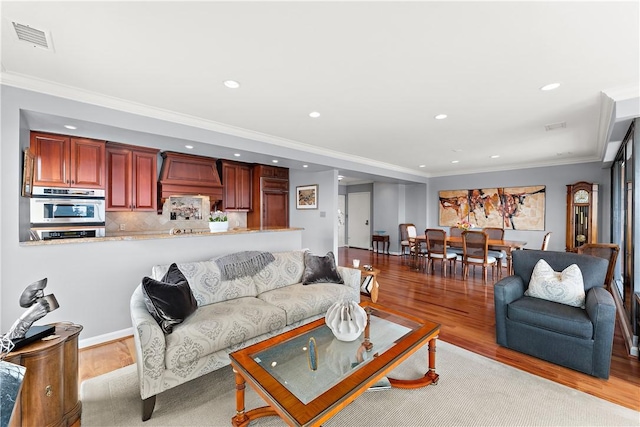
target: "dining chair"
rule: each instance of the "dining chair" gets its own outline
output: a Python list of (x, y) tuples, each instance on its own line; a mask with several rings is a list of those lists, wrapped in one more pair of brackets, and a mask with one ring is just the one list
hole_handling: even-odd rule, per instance
[(548, 246), (551, 234), (551, 232), (548, 232), (544, 235), (541, 247), (541, 250), (548, 250)]
[(611, 284), (613, 280), (615, 266), (619, 251), (619, 247), (617, 244), (603, 243), (587, 243), (577, 248), (577, 254), (584, 254), (594, 256), (601, 258), (607, 259), (609, 262), (604, 285), (606, 289), (610, 289)]
[[(486, 227), (482, 229), (488, 236), (488, 240), (504, 240), (504, 229), (495, 227)], [(504, 259), (506, 259), (506, 252), (504, 251), (489, 250), (487, 255), (495, 257), (497, 261), (498, 273), (498, 277), (502, 277), (502, 264)]]
[(441, 229), (426, 229), (425, 231), (426, 251), (427, 263), (426, 267), (428, 271), (434, 272), (434, 261), (438, 259), (441, 263), (441, 271), (444, 277), (446, 277), (446, 266), (445, 264), (448, 260), (450, 272), (452, 270), (455, 277), (457, 254), (447, 249), (446, 238), (447, 240), (447, 232)]
[(408, 254), (411, 255), (415, 244), (415, 239), (417, 236), (417, 230), (414, 224), (408, 223), (404, 223), (399, 225), (400, 232), (400, 236), (401, 252), (402, 256), (406, 255), (405, 249), (409, 249)]
[(462, 233), (463, 245), (463, 279), (468, 278), (469, 266), (473, 266), (475, 272), (475, 266), (482, 266), (483, 278), (483, 283), (487, 283), (487, 269), (490, 265), (492, 268), (492, 279), (495, 279), (495, 270), (497, 266), (497, 260), (495, 257), (488, 254), (488, 241), (489, 239), (487, 233), (483, 231), (473, 231), (469, 230)]

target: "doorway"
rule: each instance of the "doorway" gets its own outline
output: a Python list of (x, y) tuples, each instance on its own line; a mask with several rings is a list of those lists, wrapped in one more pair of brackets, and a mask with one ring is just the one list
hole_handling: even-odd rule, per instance
[(350, 247), (369, 249), (371, 240), (371, 220), (370, 216), (371, 212), (371, 196), (370, 192), (359, 192), (355, 193), (348, 193), (347, 198), (348, 202), (347, 209), (347, 222), (348, 228), (347, 245)]
[(338, 246), (341, 247), (346, 246), (346, 195), (339, 195), (338, 198)]

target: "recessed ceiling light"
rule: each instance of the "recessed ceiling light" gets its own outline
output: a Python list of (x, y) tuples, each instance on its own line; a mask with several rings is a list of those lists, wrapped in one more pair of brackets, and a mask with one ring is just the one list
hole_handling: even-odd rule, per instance
[(423, 164), (422, 164), (418, 166), (420, 167), (418, 168), (424, 168), (427, 166)]
[(306, 168), (308, 168), (308, 166), (309, 165), (305, 164), (301, 167)]
[(193, 149), (195, 147), (191, 145), (185, 145), (185, 148), (189, 149)]
[(451, 163), (454, 164), (459, 163), (459, 160), (452, 160)]
[(560, 83), (550, 83), (552, 84), (548, 84), (540, 88), (540, 90), (544, 91), (548, 91), (553, 90), (559, 87), (560, 85)]
[(240, 87), (240, 83), (234, 80), (228, 80), (224, 81), (224, 84), (227, 88), (236, 89)]
[(271, 161), (274, 163), (278, 163), (278, 160), (274, 159)]
[(309, 112), (309, 116), (312, 118), (316, 118), (320, 117), (320, 113), (316, 111), (314, 111), (310, 113)]
[(446, 119), (447, 117), (447, 115), (445, 114), (439, 114), (434, 117), (434, 118), (438, 120)]
[(239, 153), (234, 153), (233, 155), (236, 157), (240, 157), (242, 155)]
[(499, 158), (501, 156), (499, 155), (491, 155), (490, 158), (495, 159), (495, 158)]
[(64, 127), (68, 129), (73, 130), (77, 129), (77, 127), (76, 126), (68, 125), (64, 125)]
[(338, 176), (338, 180), (341, 181), (344, 177), (345, 176), (339, 175)]

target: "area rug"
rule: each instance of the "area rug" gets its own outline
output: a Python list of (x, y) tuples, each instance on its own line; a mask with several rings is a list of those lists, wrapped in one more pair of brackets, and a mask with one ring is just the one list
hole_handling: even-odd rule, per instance
[[(393, 389), (365, 393), (327, 422), (326, 426), (640, 426), (640, 413), (497, 362), (439, 340), (437, 350), (437, 368), (440, 378), (438, 385), (413, 390)], [(157, 398), (155, 410), (151, 419), (143, 423), (141, 419), (141, 403), (135, 366), (132, 365), (83, 382), (81, 387), (82, 411), (81, 427), (100, 426), (229, 426), (231, 418), (235, 413), (235, 389), (233, 372), (229, 366), (160, 394)], [(415, 378), (424, 374), (427, 369), (426, 345), (396, 369), (391, 376), (397, 378)], [(247, 385), (246, 410), (265, 405), (264, 401)], [(285, 426), (284, 422), (276, 416), (253, 421), (250, 426)]]

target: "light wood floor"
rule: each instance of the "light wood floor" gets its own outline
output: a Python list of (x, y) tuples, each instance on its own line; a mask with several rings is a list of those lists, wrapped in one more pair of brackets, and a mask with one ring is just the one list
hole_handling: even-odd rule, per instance
[[(610, 378), (606, 380), (599, 379), (562, 367), (498, 346), (495, 341), (493, 290), (491, 279), (488, 285), (483, 285), (480, 269), (466, 281), (460, 280), (460, 267), (456, 278), (442, 278), (437, 264), (435, 275), (411, 270), (402, 257), (375, 254), (365, 250), (340, 248), (338, 256), (338, 264), (349, 266), (354, 258), (360, 259), (362, 264), (371, 264), (380, 269), (379, 280), (381, 288), (378, 303), (438, 322), (442, 325), (439, 339), (517, 368), (630, 408), (640, 411), (640, 360), (628, 356), (618, 325), (616, 328)], [(135, 353), (132, 337), (80, 350), (79, 359), (80, 381), (135, 363)]]

